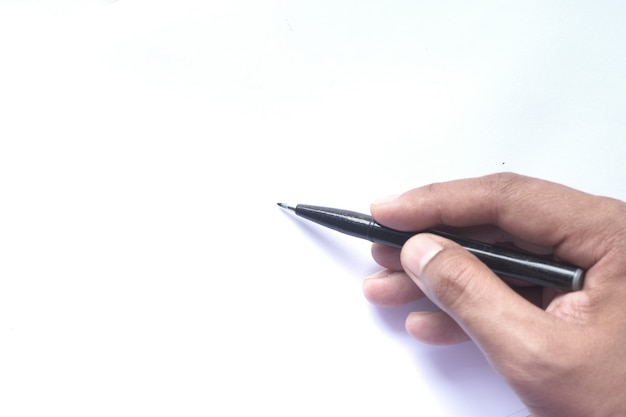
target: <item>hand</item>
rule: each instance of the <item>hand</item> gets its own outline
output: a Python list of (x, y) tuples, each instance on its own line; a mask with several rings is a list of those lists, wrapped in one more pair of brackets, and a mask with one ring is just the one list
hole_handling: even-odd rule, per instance
[(374, 259), (387, 270), (365, 280), (364, 293), (371, 302), (384, 305), (398, 305), (426, 296), (442, 310), (434, 312), (413, 312), (406, 320), (407, 331), (418, 340), (434, 344), (452, 344), (471, 339), (479, 346), (490, 363), (512, 387), (535, 417), (591, 417), (626, 416), (626, 230), (626, 203), (617, 200), (589, 195), (557, 184), (511, 174), (498, 174), (490, 176), (431, 185), (412, 190), (396, 198), (374, 203), (370, 209), (376, 220), (389, 227), (407, 231), (421, 230), (442, 225), (482, 234), (496, 241), (512, 241), (525, 248), (549, 248), (558, 259), (587, 269), (582, 291), (566, 293), (534, 287), (519, 287), (501, 280), (471, 254), (452, 242), (434, 235), (420, 234), (410, 239), (401, 250), (375, 245), (371, 248)]

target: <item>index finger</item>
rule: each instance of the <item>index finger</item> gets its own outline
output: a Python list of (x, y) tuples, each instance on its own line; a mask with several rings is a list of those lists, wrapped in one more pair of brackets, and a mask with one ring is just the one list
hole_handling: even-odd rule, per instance
[[(443, 225), (458, 227), (482, 225), (493, 225), (531, 244), (552, 247), (556, 256), (585, 268), (590, 267), (608, 250), (607, 243), (611, 224), (606, 217), (614, 214), (619, 218), (615, 200), (590, 195), (559, 184), (509, 173), (502, 173), (481, 177), (433, 184), (411, 190), (394, 199), (372, 204), (371, 211), (377, 221), (391, 228), (408, 231), (416, 231)], [(598, 211), (604, 215), (595, 216)]]

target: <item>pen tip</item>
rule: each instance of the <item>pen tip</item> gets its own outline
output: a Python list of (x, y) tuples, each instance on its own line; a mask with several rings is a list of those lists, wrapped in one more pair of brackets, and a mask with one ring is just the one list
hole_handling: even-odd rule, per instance
[(284, 203), (277, 203), (278, 206), (284, 209), (286, 209), (294, 211), (296, 210), (292, 207)]

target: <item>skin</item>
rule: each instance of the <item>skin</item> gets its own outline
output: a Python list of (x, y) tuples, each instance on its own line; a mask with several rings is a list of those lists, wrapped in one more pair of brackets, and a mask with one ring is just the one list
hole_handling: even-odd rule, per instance
[(413, 312), (406, 318), (406, 329), (416, 339), (429, 344), (456, 344), (471, 339), (477, 344), (493, 367), (515, 391), (534, 417), (626, 417), (626, 204), (618, 200), (591, 195), (557, 184), (513, 174), (497, 174), (484, 177), (429, 185), (409, 191), (399, 196), (379, 200), (372, 204), (371, 213), (377, 221), (389, 227), (409, 231), (445, 225), (469, 236), (497, 242), (505, 241), (535, 252), (551, 252), (559, 259), (586, 269), (584, 289), (568, 293), (505, 282), (494, 274), (472, 255), (454, 243), (437, 236), (421, 234), (410, 239), (401, 250), (375, 245), (371, 248), (374, 259), (386, 269), (364, 281), (364, 294), (372, 303), (388, 306), (404, 304), (426, 296), (441, 309), (435, 312)]

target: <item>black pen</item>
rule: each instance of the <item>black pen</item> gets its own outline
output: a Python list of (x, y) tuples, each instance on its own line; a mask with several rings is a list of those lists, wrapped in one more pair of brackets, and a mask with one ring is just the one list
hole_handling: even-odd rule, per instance
[(584, 270), (575, 266), (530, 254), (457, 236), (449, 233), (433, 229), (429, 229), (419, 232), (403, 232), (380, 225), (369, 215), (346, 210), (299, 204), (295, 208), (282, 203), (277, 203), (281, 207), (292, 211), (297, 215), (321, 225), (346, 234), (388, 246), (401, 248), (410, 237), (418, 233), (429, 233), (441, 236), (456, 242), (474, 255), (493, 271), (497, 274), (520, 280), (531, 284), (571, 291), (576, 291), (582, 289), (584, 277)]

